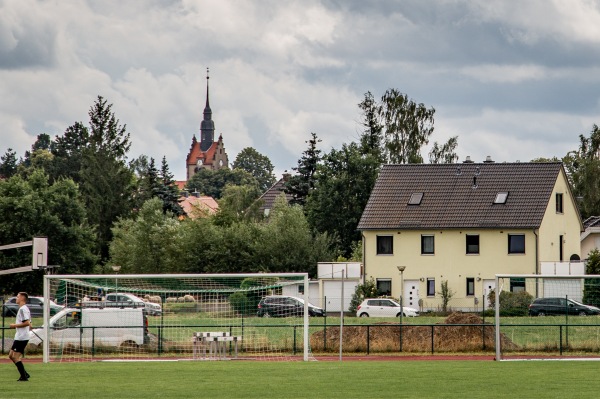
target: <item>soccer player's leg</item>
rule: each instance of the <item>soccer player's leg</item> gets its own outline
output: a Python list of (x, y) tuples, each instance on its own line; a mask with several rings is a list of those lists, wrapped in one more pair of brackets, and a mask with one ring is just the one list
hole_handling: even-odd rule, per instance
[(29, 375), (26, 371), (23, 364), (21, 360), (24, 354), (26, 345), (28, 341), (23, 341), (15, 340), (9, 353), (9, 357), (13, 362), (20, 373), (20, 377), (17, 381), (28, 381)]

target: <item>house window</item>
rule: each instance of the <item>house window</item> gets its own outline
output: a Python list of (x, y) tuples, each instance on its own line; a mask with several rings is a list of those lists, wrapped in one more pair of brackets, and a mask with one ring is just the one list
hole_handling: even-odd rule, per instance
[(427, 278), (427, 296), (435, 296), (435, 279), (433, 278)]
[(423, 193), (421, 192), (419, 193), (412, 193), (408, 203), (408, 205), (420, 205), (421, 202), (423, 197)]
[(377, 288), (377, 292), (379, 296), (391, 296), (391, 279), (377, 279), (376, 284)]
[(377, 236), (377, 255), (389, 255), (393, 254), (393, 236)]
[(556, 193), (556, 212), (559, 213), (563, 213), (563, 194), (561, 193)]
[(494, 204), (505, 204), (508, 196), (508, 192), (498, 192), (496, 196), (494, 202)]
[(432, 235), (422, 235), (421, 238), (421, 254), (434, 254), (434, 236)]
[(508, 254), (525, 254), (525, 234), (508, 234)]
[(479, 254), (479, 235), (468, 235), (467, 233), (466, 238), (466, 254)]
[(510, 288), (511, 292), (520, 292), (525, 291), (525, 278), (511, 278), (510, 281)]
[(466, 295), (469, 296), (474, 296), (475, 294), (475, 279), (473, 278), (466, 278)]
[(298, 294), (299, 294), (303, 295), (304, 293), (304, 284), (299, 284), (298, 287)]
[(560, 235), (559, 238), (559, 258), (560, 262), (563, 262), (564, 258), (564, 240), (563, 235)]

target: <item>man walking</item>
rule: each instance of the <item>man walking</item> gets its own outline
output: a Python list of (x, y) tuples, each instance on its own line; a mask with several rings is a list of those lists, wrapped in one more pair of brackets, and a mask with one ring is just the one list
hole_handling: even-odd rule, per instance
[(13, 362), (19, 371), (20, 375), (19, 381), (28, 381), (30, 375), (25, 370), (21, 360), (25, 353), (25, 349), (28, 343), (29, 337), (29, 332), (31, 324), (31, 320), (30, 311), (26, 304), (28, 299), (28, 294), (25, 292), (19, 292), (16, 298), (16, 302), (19, 306), (15, 324), (10, 324), (10, 328), (15, 328), (16, 330), (15, 338), (12, 346), (9, 352), (9, 357)]

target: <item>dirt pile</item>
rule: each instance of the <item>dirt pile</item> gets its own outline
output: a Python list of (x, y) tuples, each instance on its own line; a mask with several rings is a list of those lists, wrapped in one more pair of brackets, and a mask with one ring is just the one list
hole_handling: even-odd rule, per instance
[[(401, 350), (407, 352), (431, 352), (433, 347), (433, 352), (462, 352), (493, 351), (495, 340), (495, 325), (488, 323), (484, 323), (480, 317), (474, 314), (458, 313), (452, 313), (441, 323), (429, 326), (417, 326), (404, 324), (400, 326), (398, 322), (379, 323), (369, 326), (348, 326), (343, 328), (343, 350), (347, 352), (366, 352), (368, 344), (369, 351), (383, 352), (390, 351), (395, 352)], [(328, 327), (326, 331), (321, 330), (311, 335), (311, 349), (316, 352), (325, 350), (329, 351), (339, 349), (340, 327)], [(516, 345), (503, 335), (501, 335), (502, 344), (505, 348), (515, 349)]]

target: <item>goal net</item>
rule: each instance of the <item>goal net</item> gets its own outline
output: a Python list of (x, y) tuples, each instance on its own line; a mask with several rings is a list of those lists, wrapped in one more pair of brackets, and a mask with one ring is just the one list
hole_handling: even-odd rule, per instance
[(489, 298), (489, 305), (495, 309), (496, 343), (496, 360), (535, 359), (589, 359), (600, 360), (600, 275), (566, 275), (562, 276), (532, 275), (496, 275), (497, 296), (494, 291)]
[(65, 308), (44, 309), (43, 324), (32, 330), (30, 345), (32, 350), (43, 350), (44, 362), (68, 361), (121, 360), (210, 360), (245, 359), (308, 360), (310, 352), (308, 343), (309, 313), (307, 309), (308, 301), (301, 297), (283, 312), (270, 312), (267, 316), (281, 317), (258, 317), (262, 298), (278, 296), (295, 287), (295, 292), (302, 292), (301, 287), (308, 286), (308, 275), (304, 273), (280, 274), (263, 274), (149, 275), (44, 275), (44, 300), (52, 300)]

